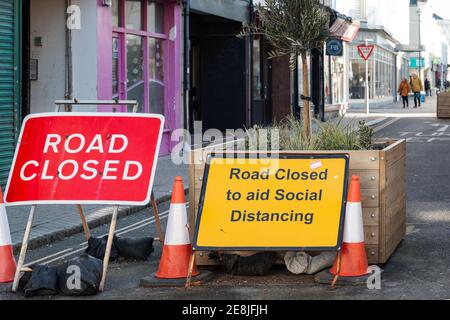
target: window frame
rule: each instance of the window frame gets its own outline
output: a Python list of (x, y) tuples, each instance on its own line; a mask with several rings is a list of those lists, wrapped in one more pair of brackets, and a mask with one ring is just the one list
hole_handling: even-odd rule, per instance
[[(119, 2), (118, 18), (119, 26), (112, 26), (112, 38), (119, 37), (119, 49), (118, 78), (119, 84), (118, 93), (112, 95), (123, 100), (127, 98), (129, 88), (137, 85), (128, 86), (128, 81), (127, 76), (128, 72), (127, 67), (127, 55), (126, 42), (127, 35), (133, 35), (142, 37), (143, 63), (142, 68), (143, 68), (144, 104), (142, 107), (143, 112), (150, 113), (150, 93), (149, 60), (149, 39), (152, 38), (162, 40), (163, 59), (164, 89), (164, 115), (168, 118), (170, 109), (168, 106), (168, 84), (169, 78), (167, 74), (168, 49), (169, 29), (166, 19), (167, 7), (167, 2), (156, 0), (152, 2), (158, 2), (164, 5), (164, 33), (152, 32), (148, 30), (148, 0), (141, 0), (142, 25), (142, 29), (140, 30), (126, 28), (125, 4), (126, 0), (114, 0)], [(170, 130), (170, 121), (165, 121), (165, 130)], [(124, 112), (128, 111), (126, 106), (121, 106), (118, 111)]]

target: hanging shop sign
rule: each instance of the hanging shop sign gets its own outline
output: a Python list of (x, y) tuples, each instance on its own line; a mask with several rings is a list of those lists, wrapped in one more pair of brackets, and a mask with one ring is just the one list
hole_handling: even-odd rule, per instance
[(343, 56), (343, 41), (338, 39), (333, 39), (326, 42), (326, 54), (329, 56)]

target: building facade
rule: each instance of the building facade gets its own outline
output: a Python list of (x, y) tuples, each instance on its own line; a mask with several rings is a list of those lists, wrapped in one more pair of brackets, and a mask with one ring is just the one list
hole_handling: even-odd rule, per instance
[[(345, 112), (348, 106), (347, 72), (345, 65), (347, 58), (347, 46), (355, 37), (359, 29), (359, 22), (334, 10), (334, 0), (319, 1), (329, 13), (330, 17), (329, 30), (331, 35), (330, 41), (321, 48), (313, 50), (307, 54), (307, 62), (309, 73), (309, 96), (315, 117), (321, 120)], [(300, 116), (303, 105), (303, 73), (301, 57), (298, 57), (298, 66), (294, 71), (290, 67), (290, 58), (286, 56), (272, 59), (268, 59), (268, 53), (271, 49), (269, 44), (264, 38), (256, 37), (254, 41), (254, 52), (258, 53), (254, 61), (253, 75), (254, 83), (253, 94), (255, 95), (254, 104), (255, 111), (262, 110), (255, 113), (259, 122), (265, 124), (282, 119), (290, 115)], [(340, 50), (331, 53), (327, 48), (328, 44)], [(265, 4), (261, 0), (254, 3)]]
[(431, 4), (426, 0), (410, 0), (410, 41), (411, 45), (417, 46), (421, 47), (421, 51), (410, 53), (410, 71), (416, 73), (420, 74), (421, 78), (430, 80), (432, 88), (437, 87), (442, 88), (447, 75), (448, 63), (448, 39), (445, 35), (445, 22), (434, 10)]
[[(68, 98), (75, 98), (81, 100), (103, 100), (120, 99), (137, 100), (139, 104), (139, 112), (164, 114), (166, 120), (160, 154), (167, 154), (173, 146), (170, 140), (172, 131), (181, 127), (183, 114), (181, 99), (182, 89), (182, 43), (181, 4), (174, 1), (120, 0), (107, 1), (99, 0), (94, 1), (78, 0), (66, 1), (52, 0), (30, 1), (29, 31), (30, 57), (38, 67), (38, 78), (30, 80), (30, 113), (54, 111), (53, 100)], [(74, 108), (74, 111), (129, 112), (126, 106), (91, 106)]]
[[(253, 48), (249, 38), (241, 39), (235, 36), (240, 32), (242, 23), (250, 20), (252, 9), (251, 1), (241, 0), (43, 0), (36, 1), (19, 0), (1, 0), (0, 5), (0, 66), (0, 184), (4, 184), (8, 175), (21, 123), (26, 115), (31, 113), (54, 112), (54, 101), (64, 99), (93, 100), (138, 100), (139, 112), (163, 114), (166, 118), (160, 154), (166, 156), (179, 141), (171, 141), (172, 131), (182, 128), (193, 129), (194, 121), (202, 121), (204, 131), (212, 127), (222, 130), (249, 127), (255, 120), (252, 97), (252, 72)], [(120, 105), (104, 106), (93, 106), (73, 107), (72, 111), (107, 112), (130, 112), (129, 107)]]
[(407, 54), (396, 49), (401, 46), (409, 44), (409, 0), (388, 1), (380, 0), (334, 0), (333, 3), (336, 10), (361, 21), (360, 31), (354, 40), (347, 47), (347, 58), (345, 67), (347, 71), (349, 108), (363, 108), (366, 93), (365, 82), (366, 70), (365, 63), (358, 53), (357, 46), (366, 43), (376, 46), (369, 61), (368, 71), (369, 75), (369, 96), (372, 105), (379, 105), (391, 103), (397, 99), (397, 88), (402, 78), (407, 77), (409, 64)]

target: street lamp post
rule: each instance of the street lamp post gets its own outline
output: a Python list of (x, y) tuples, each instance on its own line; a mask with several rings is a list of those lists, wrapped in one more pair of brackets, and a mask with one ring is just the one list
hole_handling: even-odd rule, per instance
[[(369, 115), (370, 113), (370, 97), (369, 78), (369, 59), (365, 59), (365, 84), (365, 100), (366, 114)], [(369, 39), (364, 39), (366, 48), (369, 44), (369, 42), (373, 42), (375, 40)]]

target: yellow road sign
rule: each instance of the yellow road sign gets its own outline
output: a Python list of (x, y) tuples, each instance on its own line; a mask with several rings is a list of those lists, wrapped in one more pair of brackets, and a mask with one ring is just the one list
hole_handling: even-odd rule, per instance
[(199, 209), (197, 217), (193, 248), (199, 250), (338, 250), (341, 246), (347, 188), (349, 154), (321, 155), (280, 155), (277, 159), (268, 157), (257, 161), (250, 155), (240, 154), (231, 159), (221, 156), (212, 155), (207, 159)]

